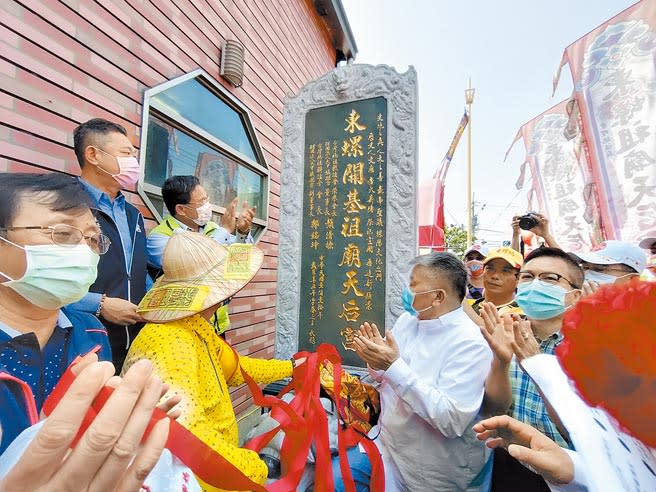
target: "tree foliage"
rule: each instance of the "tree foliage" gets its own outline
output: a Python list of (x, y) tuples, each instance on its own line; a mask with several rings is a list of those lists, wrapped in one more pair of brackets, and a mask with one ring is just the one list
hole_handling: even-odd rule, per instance
[[(445, 245), (447, 250), (461, 257), (467, 248), (467, 231), (464, 225), (450, 224), (446, 226), (444, 231), (445, 235)], [(472, 242), (476, 239), (474, 235)]]

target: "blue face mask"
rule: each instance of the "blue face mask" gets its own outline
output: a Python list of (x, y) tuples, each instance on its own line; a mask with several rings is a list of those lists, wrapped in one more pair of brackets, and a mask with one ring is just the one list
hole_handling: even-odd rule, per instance
[(517, 293), (515, 299), (519, 306), (529, 318), (539, 320), (551, 319), (560, 315), (566, 310), (564, 299), (567, 293), (572, 291), (567, 291), (559, 285), (551, 284), (536, 279), (532, 281), (518, 284)]
[(432, 307), (432, 304), (427, 307), (427, 308), (419, 310), (420, 311), (415, 310), (413, 306), (416, 294), (422, 294), (436, 291), (441, 289), (435, 289), (418, 293), (413, 292), (408, 286), (405, 286), (401, 297), (403, 306), (406, 312), (413, 316), (416, 316), (420, 313), (426, 311)]

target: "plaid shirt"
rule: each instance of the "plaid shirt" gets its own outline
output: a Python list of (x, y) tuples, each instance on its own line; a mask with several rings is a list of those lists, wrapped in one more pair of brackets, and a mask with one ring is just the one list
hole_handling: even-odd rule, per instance
[[(565, 440), (549, 417), (547, 409), (537, 388), (530, 378), (513, 357), (509, 370), (509, 373), (513, 395), (513, 401), (509, 413), (513, 418), (530, 425), (546, 435), (562, 447), (571, 449), (572, 445)], [(540, 352), (546, 354), (555, 354), (555, 349), (564, 337), (559, 333), (555, 333), (540, 343)]]

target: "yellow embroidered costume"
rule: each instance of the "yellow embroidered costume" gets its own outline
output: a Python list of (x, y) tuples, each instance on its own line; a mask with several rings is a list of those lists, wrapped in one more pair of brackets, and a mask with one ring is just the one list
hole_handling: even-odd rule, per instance
[[(163, 274), (139, 304), (138, 312), (148, 321), (130, 347), (123, 371), (140, 359), (146, 358), (152, 361), (155, 373), (176, 393), (182, 396), (180, 423), (205, 443), (238, 468), (253, 481), (264, 484), (268, 468), (255, 451), (238, 448), (238, 427), (228, 388), (244, 383), (240, 367), (259, 383), (266, 383), (290, 376), (293, 370), (291, 361), (263, 360), (239, 356), (215, 331), (209, 320), (220, 303), (240, 290), (253, 278), (263, 262), (263, 252), (250, 244), (234, 244), (226, 247), (202, 235), (176, 229), (162, 254)], [(198, 480), (204, 490), (212, 492), (218, 490)]]
[[(230, 398), (228, 387), (244, 383), (239, 366), (258, 382), (265, 383), (292, 376), (292, 365), (290, 361), (264, 360), (241, 356), (237, 358), (225, 341), (215, 334), (214, 329), (205, 319), (196, 315), (163, 324), (146, 324), (131, 346), (124, 367), (124, 371), (138, 360), (145, 358), (152, 361), (155, 373), (166, 383), (170, 385), (172, 391), (182, 396), (181, 409), (183, 414), (177, 421), (236, 466), (253, 481), (264, 484), (267, 474), (267, 468), (256, 452), (238, 447), (238, 429), (235, 415)], [(217, 490), (210, 488), (201, 482), (205, 490)]]

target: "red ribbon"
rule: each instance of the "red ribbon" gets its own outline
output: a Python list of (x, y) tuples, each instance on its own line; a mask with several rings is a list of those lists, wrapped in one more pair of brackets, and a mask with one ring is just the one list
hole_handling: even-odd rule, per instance
[[(281, 466), (285, 473), (279, 480), (265, 487), (252, 481), (239, 469), (158, 408), (154, 409), (151, 419), (141, 441), (146, 439), (157, 422), (162, 419), (170, 419), (169, 436), (165, 447), (202, 480), (215, 488), (238, 491), (275, 492), (294, 492), (303, 474), (310, 446), (315, 443), (315, 480), (314, 491), (319, 492), (333, 492), (334, 486), (328, 432), (327, 417), (319, 399), (320, 385), (320, 364), (327, 359), (333, 364), (334, 395), (340, 395), (342, 369), (340, 356), (334, 346), (322, 343), (314, 353), (300, 352), (295, 358), (306, 357), (306, 362), (295, 369), (292, 381), (277, 397), (264, 395), (256, 382), (241, 368), (241, 373), (249, 388), (257, 405), (271, 408), (271, 417), (279, 422), (279, 427), (254, 438), (244, 447), (259, 452), (280, 430), (285, 433), (281, 450)], [(365, 439), (351, 428), (344, 429), (340, 424), (338, 432), (338, 443), (342, 475), (346, 492), (356, 492), (346, 456), (346, 449), (361, 441), (373, 466), (369, 490), (381, 492), (384, 488), (384, 474), (380, 455), (373, 442)], [(71, 446), (74, 447), (96, 417), (113, 392), (113, 388), (106, 387), (101, 390), (89, 409)], [(46, 416), (51, 414), (76, 377), (71, 370), (77, 359), (67, 370), (44, 404), (43, 409)], [(293, 389), (296, 393), (291, 402), (287, 403), (278, 397)], [(338, 398), (334, 398), (339, 414), (343, 415)]]

